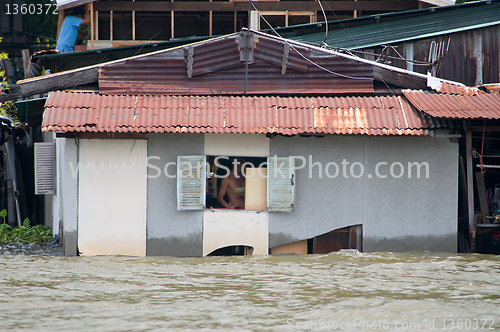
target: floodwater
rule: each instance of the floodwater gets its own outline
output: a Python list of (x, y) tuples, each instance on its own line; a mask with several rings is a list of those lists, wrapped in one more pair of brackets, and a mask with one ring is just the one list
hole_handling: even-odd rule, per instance
[(0, 246), (0, 330), (61, 331), (186, 331), (190, 330), (265, 331), (319, 330), (344, 331), (487, 331), (500, 330), (500, 257), (480, 254), (394, 253), (364, 253), (348, 250), (326, 255), (183, 258), (159, 257), (62, 257), (59, 249), (28, 246), (21, 248)]

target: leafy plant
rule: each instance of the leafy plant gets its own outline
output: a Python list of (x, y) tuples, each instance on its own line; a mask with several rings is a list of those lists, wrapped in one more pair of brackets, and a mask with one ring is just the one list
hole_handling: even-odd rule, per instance
[(30, 221), (28, 218), (24, 219), (22, 227), (15, 227), (13, 228), (9, 225), (5, 223), (5, 218), (8, 212), (4, 209), (5, 210), (0, 211), (0, 216), (4, 218), (4, 223), (0, 227), (0, 242), (15, 242), (38, 243), (45, 243), (50, 241), (52, 237), (52, 229), (43, 225), (30, 226)]
[(4, 218), (3, 219), (3, 224), (6, 224), (6, 220), (5, 218), (7, 215), (7, 211), (8, 210), (4, 209), (0, 211), (0, 217)]
[[(5, 101), (7, 102), (0, 103), (0, 115), (8, 116), (14, 120), (14, 122), (18, 122), (18, 114), (16, 105), (14, 101)], [(1, 84), (0, 92), (4, 89), (8, 89), (8, 84), (7, 79), (5, 76), (5, 71), (1, 70), (0, 71), (0, 86)], [(0, 61), (7, 60), (8, 60), (8, 54), (4, 52), (0, 52)], [(0, 43), (1, 41), (1, 36), (0, 38)]]

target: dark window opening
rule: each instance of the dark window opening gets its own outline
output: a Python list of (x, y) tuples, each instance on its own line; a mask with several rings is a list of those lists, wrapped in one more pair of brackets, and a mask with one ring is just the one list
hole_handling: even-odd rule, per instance
[(207, 174), (206, 199), (206, 207), (216, 209), (231, 209), (264, 210), (266, 207), (267, 189), (267, 184), (265, 176), (267, 175), (267, 158), (263, 157), (207, 156), (207, 160), (209, 167)]

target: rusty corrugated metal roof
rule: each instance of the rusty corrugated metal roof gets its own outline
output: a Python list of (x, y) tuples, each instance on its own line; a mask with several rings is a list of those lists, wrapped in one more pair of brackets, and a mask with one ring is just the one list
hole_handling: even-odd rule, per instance
[[(272, 37), (243, 30), (240, 34), (234, 34), (200, 43), (185, 46), (182, 54), (165, 51), (161, 57), (145, 57), (102, 66), (99, 75), (99, 89), (101, 93), (123, 95), (134, 94), (217, 95), (266, 94), (305, 94), (314, 95), (338, 93), (373, 93), (373, 64), (337, 54), (332, 54), (322, 50), (315, 55), (311, 55), (311, 49), (307, 46), (294, 45)], [(246, 68), (246, 56), (245, 49), (248, 54), (248, 72)]]
[[(102, 67), (99, 78), (99, 88), (102, 93), (123, 95), (130, 94), (165, 94), (188, 95), (239, 95), (245, 92), (245, 63), (238, 60), (238, 65), (232, 68), (213, 72), (188, 78), (184, 59), (145, 59), (143, 60), (132, 60), (125, 63)], [(256, 61), (248, 66), (247, 94), (254, 94), (316, 94), (347, 93), (373, 93), (372, 67), (339, 57), (318, 58), (314, 61), (329, 70), (350, 76), (360, 77), (368, 79), (350, 79), (333, 75), (315, 66), (309, 66), (307, 73), (288, 69), (286, 74), (282, 76), (282, 68), (263, 61)], [(198, 72), (192, 72), (197, 74), (202, 73), (203, 68)], [(214, 63), (208, 68), (214, 68)]]
[(423, 112), (433, 117), (440, 118), (473, 119), (500, 119), (500, 94), (494, 93), (482, 93), (475, 95), (465, 95), (443, 94), (421, 91), (407, 90), (403, 90), (403, 93), (412, 105), (416, 107), (419, 111)]
[(468, 96), (475, 96), (473, 95), (487, 93), (483, 91), (476, 87), (460, 86), (462, 85), (453, 84), (445, 82), (438, 80), (435, 81), (438, 82), (437, 86), (433, 86), (430, 88), (432, 88), (437, 92), (445, 94), (453, 95)]
[(341, 97), (288, 97), (266, 96), (178, 96), (156, 95), (105, 95), (93, 92), (58, 92), (51, 92), (46, 103), (46, 109), (42, 126), (44, 131), (81, 132), (125, 132), (136, 133), (157, 132), (210, 133), (274, 133), (288, 135), (307, 133), (330, 134), (406, 135), (428, 135), (428, 129), (454, 127), (450, 121), (433, 119), (420, 113), (401, 96)]
[(493, 84), (484, 84), (483, 87), (487, 89), (490, 93), (500, 93), (500, 83), (495, 83)]

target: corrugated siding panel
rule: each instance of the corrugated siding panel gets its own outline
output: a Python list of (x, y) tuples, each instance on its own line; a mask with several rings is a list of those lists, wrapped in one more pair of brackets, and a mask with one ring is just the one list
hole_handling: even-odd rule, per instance
[(198, 156), (177, 156), (177, 210), (202, 210), (205, 206), (206, 175), (205, 158), (203, 155)]
[(294, 204), (295, 180), (294, 159), (287, 157), (268, 157), (267, 191), (267, 207), (268, 211), (279, 211), (284, 212), (293, 211)]
[[(241, 62), (239, 53), (237, 40), (233, 38), (228, 39), (222, 39), (215, 41), (211, 41), (191, 47), (193, 51), (193, 71), (192, 75), (196, 76), (204, 74), (227, 69), (239, 66)], [(187, 56), (189, 47), (185, 47), (184, 51), (185, 60), (187, 64)]]
[[(449, 6), (440, 8), (424, 9), (415, 11), (376, 15), (346, 20), (329, 22), (329, 30), (326, 42), (329, 46), (352, 49), (357, 49), (391, 44), (433, 36), (437, 36), (455, 31), (463, 31), (481, 26), (490, 26), (500, 24), (500, 4), (497, 0), (492, 2), (472, 3), (456, 6)], [(324, 25), (314, 24), (277, 29), (281, 35), (287, 34), (288, 38), (318, 45), (323, 42), (325, 35)]]
[[(130, 60), (125, 63), (106, 66), (101, 68), (99, 79), (100, 93), (125, 95), (132, 94), (217, 95), (242, 95), (245, 91), (245, 63), (233, 58), (234, 47), (221, 58), (221, 64), (217, 58), (204, 59), (213, 63), (205, 63), (206, 67), (197, 67), (196, 52), (193, 64), (193, 78), (188, 78), (186, 63), (184, 59), (142, 59)], [(291, 58), (286, 72), (283, 76), (281, 65), (283, 50), (277, 55), (259, 61), (258, 48), (254, 53), (255, 61), (248, 66), (247, 85), (247, 94), (267, 94), (271, 91), (277, 94), (291, 94), (295, 93), (308, 94), (355, 93), (373, 93), (373, 70), (371, 66), (337, 56), (333, 56), (326, 58), (310, 58), (314, 62), (332, 72), (341, 74), (336, 75), (310, 64), (306, 64), (306, 60), (293, 55), (294, 51), (290, 50)], [(224, 61), (232, 63), (226, 67)], [(270, 63), (274, 57), (276, 64)], [(281, 43), (274, 43), (282, 48)], [(205, 72), (206, 74), (194, 76)], [(265, 41), (261, 39), (259, 44)], [(234, 43), (234, 39), (229, 39)]]
[(43, 125), (44, 131), (115, 132), (180, 132), (203, 133), (277, 133), (287, 135), (293, 135), (303, 133), (337, 134), (398, 135), (426, 135), (429, 128), (452, 128), (456, 125), (446, 120), (437, 121), (419, 112), (401, 96), (341, 97), (291, 97), (265, 96), (169, 96), (157, 95), (135, 96), (105, 95), (92, 92), (58, 92), (50, 93), (46, 103)]
[[(277, 42), (273, 40), (261, 38), (257, 40), (255, 51), (255, 59), (261, 60), (275, 65), (281, 67), (283, 58), (284, 49), (286, 44), (283, 42)], [(309, 64), (309, 62), (303, 57), (310, 58), (310, 50), (294, 46), (295, 47), (290, 48), (288, 56), (287, 67), (302, 72), (307, 72)]]

